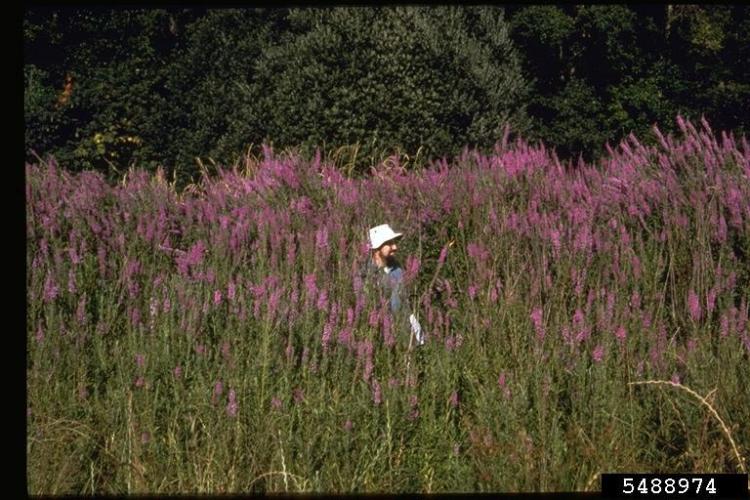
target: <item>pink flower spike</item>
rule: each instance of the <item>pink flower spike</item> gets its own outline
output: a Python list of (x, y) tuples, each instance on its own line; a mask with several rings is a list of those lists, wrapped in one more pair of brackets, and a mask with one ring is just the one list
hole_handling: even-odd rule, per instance
[(604, 358), (605, 350), (604, 352), (604, 347), (600, 344), (595, 347), (595, 348), (592, 353), (592, 357), (595, 363), (600, 363)]
[(701, 319), (702, 312), (699, 299), (695, 291), (691, 289), (688, 294), (688, 307), (690, 315), (693, 320), (697, 322)]

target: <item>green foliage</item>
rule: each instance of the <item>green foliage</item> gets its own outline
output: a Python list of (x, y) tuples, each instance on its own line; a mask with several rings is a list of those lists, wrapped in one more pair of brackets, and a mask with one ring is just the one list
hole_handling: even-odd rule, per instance
[[(268, 158), (245, 173), (227, 172), (180, 193), (160, 176), (134, 170), (117, 186), (106, 186), (101, 175), (27, 166), (27, 476), (31, 495), (319, 492), (591, 491), (602, 470), (684, 471), (709, 470), (739, 471), (743, 465), (718, 422), (696, 399), (669, 385), (629, 385), (635, 381), (677, 379), (711, 401), (743, 455), (750, 442), (750, 398), (747, 327), (750, 251), (747, 183), (739, 159), (746, 147), (709, 146), (714, 134), (688, 133), (672, 147), (644, 148), (635, 140), (615, 153), (610, 168), (582, 165), (580, 170), (558, 169), (548, 154), (520, 142), (491, 157), (470, 153), (454, 164), (366, 179), (336, 179), (336, 172), (298, 159)], [(393, 330), (397, 342), (388, 347), (371, 300), (357, 298), (355, 278), (365, 236), (361, 223), (375, 215), (398, 221), (405, 267), (418, 258), (418, 314), (429, 341), (408, 356), (406, 330)], [(593, 230), (595, 248), (577, 245), (581, 227)], [(689, 293), (698, 293), (701, 319), (690, 318)], [(450, 241), (447, 258), (438, 265), (440, 250)], [(532, 323), (538, 309), (544, 336)], [(723, 234), (715, 219), (729, 217)], [(340, 340), (346, 328), (353, 343)], [(189, 249), (205, 244), (197, 257)]]
[(746, 133), (750, 99), (750, 73), (744, 61), (750, 59), (750, 17), (746, 5), (510, 5), (506, 7), (413, 7), (297, 9), (152, 9), (35, 7), (27, 10), (23, 19), (25, 140), (26, 159), (53, 154), (66, 169), (96, 169), (115, 177), (133, 163), (153, 171), (159, 165), (186, 184), (199, 172), (198, 161), (228, 165), (241, 161), (264, 142), (310, 155), (319, 148), (325, 157), (346, 157), (346, 170), (366, 170), (394, 153), (429, 158), (454, 155), (465, 146), (491, 147), (501, 136), (506, 122), (513, 131), (555, 147), (560, 156), (594, 158), (605, 141), (614, 144), (631, 132), (641, 133), (656, 123), (667, 132), (675, 130), (674, 116), (705, 117), (717, 128)]
[(229, 9), (209, 11), (187, 27), (183, 43), (175, 55), (166, 86), (179, 112), (175, 117), (175, 135), (170, 143), (169, 156), (177, 164), (192, 170), (196, 158), (210, 159), (225, 164), (234, 164), (251, 144), (259, 144), (264, 136), (264, 125), (258, 116), (256, 95), (249, 91), (255, 74), (254, 66), (262, 50), (278, 35), (284, 24), (286, 10), (262, 9)]
[(594, 89), (583, 80), (574, 77), (569, 80), (558, 94), (547, 97), (540, 96), (534, 99), (534, 103), (530, 105), (529, 110), (535, 120), (536, 130), (544, 130), (543, 135), (537, 136), (547, 143), (557, 147), (557, 153), (564, 158), (579, 152), (593, 151), (607, 140), (607, 135), (600, 125), (603, 115), (603, 106)]
[[(32, 107), (26, 109), (27, 135), (26, 148), (54, 154), (70, 169), (94, 169), (116, 175), (119, 170), (134, 164), (151, 169), (164, 160), (161, 153), (171, 138), (165, 134), (172, 109), (163, 85), (168, 69), (166, 63), (174, 44), (175, 16), (164, 10), (123, 10), (94, 8), (88, 9), (40, 9), (27, 13), (24, 30), (27, 68), (37, 64), (48, 73), (46, 92), (57, 92), (58, 99), (46, 99), (44, 110)], [(37, 123), (46, 114), (58, 117), (65, 131), (51, 147), (45, 143), (45, 129)], [(31, 84), (27, 80), (27, 92), (36, 92)]]
[(49, 76), (47, 72), (33, 65), (25, 65), (24, 70), (24, 104), (25, 126), (25, 144), (36, 152), (43, 154), (54, 151), (61, 139), (62, 127), (64, 120), (62, 113), (55, 109), (56, 92), (49, 82)]
[(670, 28), (667, 46), (670, 59), (674, 63), (677, 84), (672, 90), (671, 96), (678, 108), (685, 110), (685, 115), (696, 117), (703, 115), (718, 127), (744, 132), (748, 130), (747, 118), (750, 112), (750, 71), (744, 62), (750, 57), (750, 9), (744, 5), (728, 6), (676, 5), (670, 12), (669, 18)]
[[(511, 27), (514, 40), (522, 50), (523, 61), (525, 68), (535, 79), (537, 85), (535, 90), (544, 89), (559, 89), (566, 80), (568, 60), (571, 56), (569, 40), (574, 32), (574, 18), (561, 7), (549, 5), (535, 5), (522, 9), (511, 18)], [(530, 97), (534, 98), (535, 93)]]
[(522, 105), (525, 89), (516, 54), (509, 41), (501, 9), (491, 8), (466, 9), (400, 7), (396, 8), (318, 9), (293, 10), (289, 15), (290, 35), (264, 51), (257, 67), (257, 82), (249, 93), (260, 98), (263, 120), (268, 126), (267, 137), (277, 144), (287, 146), (300, 144), (311, 149), (316, 146), (361, 143), (364, 157), (382, 148), (397, 148), (413, 152), (423, 146), (427, 154), (444, 154), (457, 152), (466, 144), (490, 146), (501, 137), (504, 125), (509, 122), (514, 128), (523, 129), (525, 124)]
[(533, 122), (533, 135), (556, 147), (562, 157), (582, 154), (587, 158), (594, 157), (604, 142), (617, 143), (631, 132), (642, 134), (655, 123), (668, 132), (674, 129), (674, 116), (679, 113), (696, 118), (703, 115), (722, 128), (745, 131), (749, 108), (747, 68), (737, 62), (748, 58), (748, 10), (745, 6), (647, 5), (585, 5), (581, 6), (539, 6), (517, 7), (511, 11), (512, 37), (524, 59), (524, 71), (535, 82), (528, 109)]

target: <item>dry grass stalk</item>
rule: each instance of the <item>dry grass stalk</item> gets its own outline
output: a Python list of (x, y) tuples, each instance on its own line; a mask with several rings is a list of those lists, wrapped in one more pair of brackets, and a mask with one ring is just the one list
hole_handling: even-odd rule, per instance
[(747, 470), (744, 464), (744, 459), (740, 454), (736, 445), (727, 426), (718, 413), (708, 401), (690, 388), (676, 382), (659, 380), (649, 380), (647, 381), (632, 382), (627, 385), (667, 385), (678, 388), (687, 392), (697, 399), (708, 408), (709, 412), (716, 418), (731, 444), (738, 462), (743, 473), (747, 473)]

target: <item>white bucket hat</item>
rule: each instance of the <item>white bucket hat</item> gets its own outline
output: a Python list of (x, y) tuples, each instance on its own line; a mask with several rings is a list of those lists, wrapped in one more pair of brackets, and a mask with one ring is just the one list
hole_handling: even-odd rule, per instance
[(383, 245), (386, 242), (398, 237), (402, 236), (402, 233), (396, 233), (388, 224), (384, 224), (373, 227), (369, 230), (369, 234), (371, 249), (376, 249)]

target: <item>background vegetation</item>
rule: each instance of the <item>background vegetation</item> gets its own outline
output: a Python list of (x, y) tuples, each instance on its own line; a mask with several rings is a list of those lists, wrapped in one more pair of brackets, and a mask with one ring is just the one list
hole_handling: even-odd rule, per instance
[(509, 124), (512, 132), (555, 148), (560, 158), (599, 158), (604, 143), (616, 144), (632, 131), (644, 137), (654, 123), (672, 132), (676, 114), (697, 119), (703, 114), (716, 128), (744, 133), (748, 125), (750, 90), (746, 60), (750, 59), (750, 18), (746, 5), (540, 5), (496, 7), (273, 9), (128, 9), (34, 7), (24, 17), (26, 150), (29, 160), (52, 153), (66, 170), (95, 169), (113, 178), (133, 164), (153, 172), (158, 165), (184, 185), (200, 171), (200, 163), (232, 165), (249, 150), (259, 155), (261, 142), (292, 149), (311, 157), (316, 148), (341, 165), (361, 171), (396, 152), (425, 160), (458, 154), (466, 145), (491, 148)]
[[(27, 166), (27, 477), (30, 494), (286, 492), (595, 491), (602, 471), (743, 472), (750, 445), (750, 329), (748, 319), (750, 288), (750, 144), (679, 120), (680, 137), (655, 135), (657, 146), (646, 147), (632, 136), (599, 164), (562, 165), (544, 149), (520, 142), (501, 143), (492, 155), (468, 150), (453, 164), (441, 161), (411, 173), (391, 160), (366, 179), (345, 178), (331, 163), (275, 156), (269, 148), (258, 161), (248, 158), (245, 169), (224, 170), (179, 193), (160, 171), (132, 170), (115, 186), (93, 171), (72, 174), (51, 164)], [(409, 291), (427, 337), (426, 345), (408, 353), (408, 331), (392, 323), (386, 304), (364, 294), (359, 271), (367, 256), (366, 227), (387, 220), (405, 234), (400, 247)]]
[[(594, 491), (601, 471), (747, 472), (750, 422), (750, 146), (748, 142), (748, 8), (744, 6), (658, 5), (516, 5), (503, 8), (141, 9), (34, 7), (24, 17), (27, 334), (27, 483), (31, 494), (286, 492)], [(358, 271), (367, 255), (366, 229), (386, 221), (406, 235), (400, 248), (413, 307), (427, 335), (426, 346), (409, 353), (407, 333), (392, 323), (383, 303), (364, 294)]]

